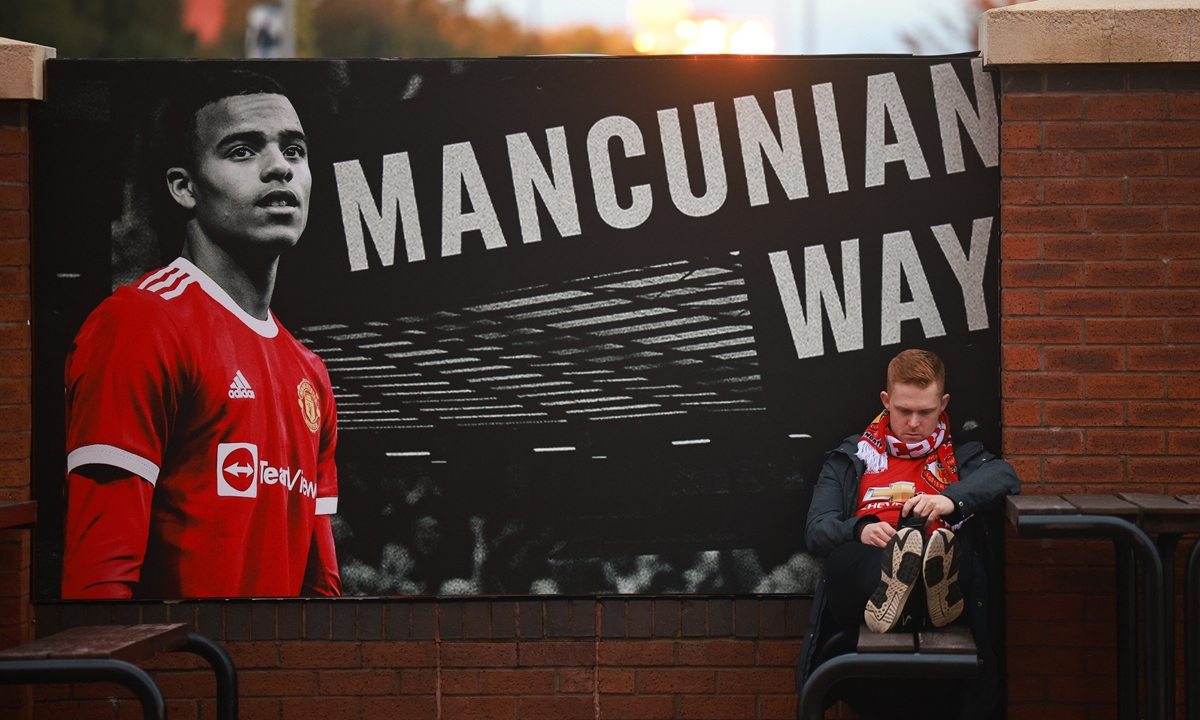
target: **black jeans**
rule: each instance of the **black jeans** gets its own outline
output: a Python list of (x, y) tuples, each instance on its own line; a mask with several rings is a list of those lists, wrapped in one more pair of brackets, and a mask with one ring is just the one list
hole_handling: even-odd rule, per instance
[[(839, 546), (832, 551), (825, 564), (826, 585), (825, 589), (829, 609), (837, 629), (856, 631), (864, 621), (865, 605), (881, 582), (881, 561), (884, 549), (858, 542), (852, 542)], [(927, 616), (924, 583), (918, 579), (903, 614), (912, 616), (918, 627), (905, 626), (905, 630), (919, 630)]]
[[(929, 720), (957, 717), (961, 702), (959, 681), (886, 679), (858, 679), (843, 681), (834, 687), (833, 693), (864, 718), (884, 720)], [(883, 549), (853, 541), (833, 549), (825, 564), (825, 590), (829, 614), (838, 630), (851, 631), (855, 638), (864, 620), (864, 611), (867, 602), (880, 583)], [(924, 583), (918, 578), (903, 614), (912, 616), (917, 626), (904, 625), (904, 630), (919, 630), (927, 616)]]

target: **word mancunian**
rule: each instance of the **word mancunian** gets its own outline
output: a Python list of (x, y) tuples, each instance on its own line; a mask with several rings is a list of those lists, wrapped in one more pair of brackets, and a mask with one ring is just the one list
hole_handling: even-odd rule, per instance
[[(395, 264), (398, 228), (403, 234), (403, 256), (409, 263), (426, 260), (426, 248), (408, 151), (382, 156), (381, 198), (375, 200), (358, 159), (334, 163), (334, 168), (351, 271), (365, 270), (369, 266), (364, 225), (382, 266)], [(549, 169), (535, 149), (528, 133), (509, 134), (506, 139), (522, 243), (536, 243), (543, 239), (536, 200), (539, 196), (561, 238), (582, 235), (578, 201), (564, 126), (546, 129)], [(773, 92), (778, 135), (774, 132), (758, 99), (751, 95), (733, 99), (750, 207), (769, 204), (766, 169), (768, 163), (790, 201), (810, 196), (792, 90)], [(960, 121), (986, 168), (999, 164), (998, 123), (991, 78), (983, 70), (981, 59), (971, 61), (976, 105), (972, 104), (951, 63), (930, 67), (946, 173), (965, 171)], [(695, 196), (689, 179), (678, 107), (656, 112), (671, 203), (686, 216), (703, 217), (719, 211), (728, 201), (728, 181), (714, 102), (693, 105), (706, 190)], [(471, 142), (447, 144), (442, 149), (441, 257), (461, 255), (464, 233), (479, 232), (488, 251), (508, 245)], [(613, 173), (615, 140), (619, 141), (624, 159), (646, 155), (644, 130), (629, 117), (615, 115), (596, 120), (587, 133), (586, 146), (596, 208), (602, 221), (614, 229), (633, 229), (644, 223), (655, 209), (657, 201), (648, 183), (621, 189), (631, 201), (622, 207)], [(931, 174), (894, 72), (867, 76), (865, 188), (884, 185), (887, 164), (902, 163), (910, 180), (928, 178)], [(832, 82), (811, 86), (827, 189), (830, 194), (850, 191)], [(890, 120), (896, 142), (886, 142), (886, 120)], [(464, 191), (472, 209), (464, 212)]]

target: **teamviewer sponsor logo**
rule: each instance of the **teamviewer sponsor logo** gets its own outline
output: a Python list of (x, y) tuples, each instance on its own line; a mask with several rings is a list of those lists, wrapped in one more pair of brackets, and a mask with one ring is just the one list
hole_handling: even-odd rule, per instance
[(230, 386), (228, 395), (232, 399), (255, 399), (255, 393), (242, 373), (238, 369)]
[(247, 497), (252, 498), (257, 497), (258, 481), (258, 449), (255, 444), (245, 443), (219, 443), (217, 449), (217, 496)]
[(317, 498), (317, 483), (304, 477), (303, 469), (294, 469), (289, 466), (273, 466), (266, 460), (259, 460), (258, 446), (250, 443), (220, 443), (217, 447), (217, 490), (219, 496), (257, 498), (259, 485), (276, 486), (287, 492), (295, 492), (313, 499)]

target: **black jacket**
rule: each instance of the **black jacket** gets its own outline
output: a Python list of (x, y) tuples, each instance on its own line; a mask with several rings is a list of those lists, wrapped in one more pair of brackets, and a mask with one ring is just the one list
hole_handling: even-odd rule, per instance
[[(987, 613), (990, 607), (1003, 607), (1003, 519), (1002, 503), (1005, 496), (1020, 493), (1019, 481), (1011, 465), (989, 452), (978, 442), (968, 442), (954, 449), (960, 478), (941, 494), (955, 502), (956, 511), (944, 519), (951, 524), (970, 518), (958, 531), (960, 550), (971, 561), (963, 563), (960, 580), (966, 600), (964, 614), (974, 636), (984, 665), (980, 679), (970, 683), (964, 696), (963, 718), (986, 718), (1000, 699), (1000, 684), (1003, 674), (996, 650), (1003, 645), (1004, 628), (1000, 621), (1002, 613)], [(859, 435), (848, 438), (830, 453), (818, 477), (806, 524), (806, 544), (811, 554), (824, 559), (839, 545), (857, 541), (853, 530), (859, 520), (855, 513), (864, 464), (856, 455)], [(822, 622), (826, 607), (823, 576), (815, 590), (809, 623), (802, 648), (797, 680), (798, 691), (812, 671), (816, 653), (828, 638), (823, 636)]]

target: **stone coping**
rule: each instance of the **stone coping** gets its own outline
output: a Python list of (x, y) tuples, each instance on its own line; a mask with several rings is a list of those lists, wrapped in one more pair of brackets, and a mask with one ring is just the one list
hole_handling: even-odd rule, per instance
[(979, 43), (986, 65), (1021, 65), (1200, 62), (1200, 0), (1036, 0), (987, 11), (979, 20)]
[(0, 99), (33, 100), (44, 100), (44, 83), (43, 78), (45, 60), (55, 57), (57, 51), (53, 48), (4, 38), (0, 38)]

